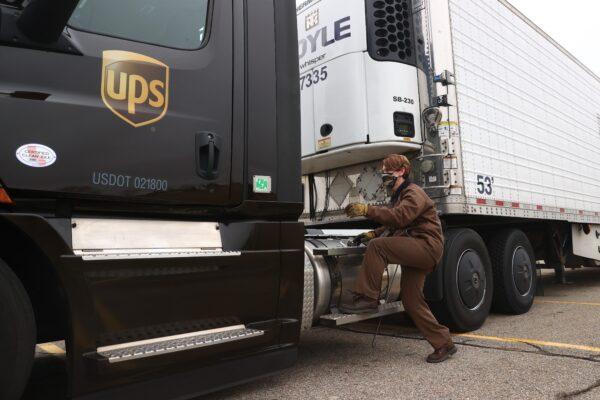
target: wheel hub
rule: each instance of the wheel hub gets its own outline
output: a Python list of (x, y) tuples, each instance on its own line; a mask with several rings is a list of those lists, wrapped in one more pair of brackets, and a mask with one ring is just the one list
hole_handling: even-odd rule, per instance
[(472, 277), (472, 286), (475, 288), (479, 288), (480, 284), (480, 278), (478, 273), (474, 273)]
[(532, 287), (534, 276), (532, 263), (526, 250), (522, 247), (519, 247), (514, 250), (512, 261), (512, 269), (513, 281), (518, 293), (522, 296), (528, 295)]
[(462, 303), (470, 310), (476, 310), (483, 304), (486, 290), (486, 284), (485, 269), (482, 261), (477, 252), (470, 250), (466, 250), (458, 261), (457, 274), (457, 281), (458, 289)]

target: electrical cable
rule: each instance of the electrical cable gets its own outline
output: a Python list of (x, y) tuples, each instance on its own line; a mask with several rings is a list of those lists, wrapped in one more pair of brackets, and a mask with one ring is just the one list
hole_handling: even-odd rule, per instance
[[(595, 355), (581, 356), (557, 353), (550, 352), (532, 344), (524, 342), (519, 342), (519, 343), (530, 346), (536, 349), (536, 351), (527, 350), (494, 346), (488, 346), (472, 343), (468, 340), (463, 341), (454, 341), (455, 345), (478, 348), (496, 350), (529, 354), (533, 354), (551, 357), (555, 357), (566, 358), (585, 361), (596, 363), (600, 363), (600, 359), (597, 359)], [(379, 336), (400, 339), (414, 340), (419, 341), (426, 341), (426, 338), (415, 335), (383, 333), (379, 332)], [(373, 331), (368, 331), (346, 327), (341, 327), (340, 330), (366, 335), (373, 335)]]
[[(391, 279), (390, 278), (389, 269), (389, 265), (386, 265), (386, 271), (388, 279), (387, 281), (385, 299), (385, 303), (386, 305), (389, 301), (389, 294), (392, 283), (393, 284), (396, 275), (401, 266), (397, 266)], [(371, 346), (373, 349), (375, 348), (377, 336), (379, 335), (383, 317), (379, 317), (379, 318), (375, 334), (374, 335), (372, 341)]]
[(314, 221), (316, 217), (315, 205), (314, 201), (316, 192), (316, 188), (314, 174), (310, 174), (308, 175), (309, 197), (309, 216), (310, 220)]
[(314, 193), (314, 202), (315, 200), (314, 207), (314, 211), (315, 209), (314, 216), (310, 218), (314, 221), (316, 220), (316, 210), (318, 206), (318, 200), (319, 200), (315, 177), (313, 174), (312, 185)]
[(329, 199), (331, 187), (330, 174), (328, 170), (325, 174), (326, 188), (325, 194), (324, 207), (322, 211), (320, 216), (319, 221), (323, 221), (325, 214), (329, 209)]
[(315, 175), (313, 174), (309, 174), (308, 177), (308, 204), (309, 214), (308, 214), (311, 221), (314, 221), (315, 217), (315, 193), (314, 189), (315, 179)]

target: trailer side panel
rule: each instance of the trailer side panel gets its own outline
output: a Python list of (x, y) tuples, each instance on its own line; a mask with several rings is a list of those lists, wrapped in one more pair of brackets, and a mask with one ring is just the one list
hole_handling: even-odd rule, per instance
[(519, 215), (526, 211), (530, 217), (576, 221), (596, 221), (600, 212), (600, 129), (598, 121), (600, 113), (600, 80), (573, 57), (518, 12), (501, 1), (449, 0), (456, 78), (465, 191), (472, 212), (497, 215), (496, 207), (503, 209), (517, 209)]

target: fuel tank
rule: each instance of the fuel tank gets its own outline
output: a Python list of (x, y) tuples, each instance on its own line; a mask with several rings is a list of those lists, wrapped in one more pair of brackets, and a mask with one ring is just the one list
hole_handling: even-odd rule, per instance
[[(363, 259), (366, 246), (356, 247), (348, 244), (351, 236), (333, 236), (307, 236), (305, 242), (305, 279), (303, 317), (303, 329), (307, 329), (318, 323), (319, 319), (324, 315), (336, 312), (339, 305), (352, 300), (351, 291), (354, 287)], [(380, 299), (388, 303), (398, 301), (400, 294), (401, 269), (399, 265), (389, 265), (387, 269), (383, 272)]]

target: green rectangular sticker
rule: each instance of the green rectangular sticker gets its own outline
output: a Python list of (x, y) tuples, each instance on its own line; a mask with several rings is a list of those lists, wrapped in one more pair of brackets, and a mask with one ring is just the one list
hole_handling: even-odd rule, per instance
[(254, 192), (257, 193), (272, 193), (272, 181), (270, 176), (254, 176), (253, 181)]

